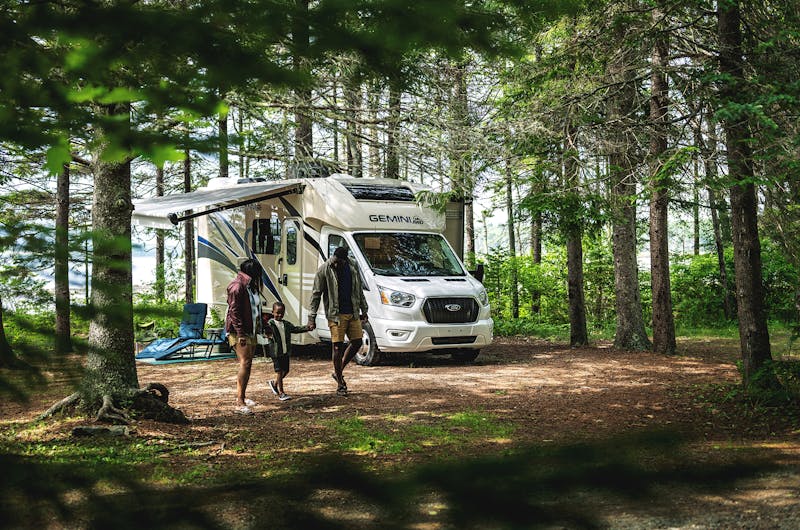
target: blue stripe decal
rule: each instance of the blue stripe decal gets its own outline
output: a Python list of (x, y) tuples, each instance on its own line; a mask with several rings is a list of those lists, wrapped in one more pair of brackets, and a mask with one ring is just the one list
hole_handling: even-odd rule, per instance
[[(251, 248), (246, 245), (244, 240), (236, 231), (232, 224), (219, 213), (215, 213), (209, 216), (214, 226), (214, 229), (219, 235), (224, 242), (225, 249), (231, 254), (237, 257), (243, 255), (248, 258), (258, 259)], [(204, 238), (198, 236), (198, 257), (206, 257), (227, 267), (235, 273), (239, 268), (225, 254), (223, 250), (217, 247)], [(273, 295), (277, 301), (284, 302), (276, 287), (272, 282), (264, 269), (262, 276), (262, 283)], [(234, 248), (225, 236), (225, 228), (240, 245), (241, 253)]]

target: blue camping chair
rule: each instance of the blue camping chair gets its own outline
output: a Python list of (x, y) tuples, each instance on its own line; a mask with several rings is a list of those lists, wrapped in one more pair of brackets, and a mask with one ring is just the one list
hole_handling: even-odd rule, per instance
[(152, 341), (137, 355), (136, 359), (166, 360), (175, 357), (187, 355), (194, 356), (195, 348), (205, 347), (206, 357), (208, 357), (214, 345), (222, 343), (224, 333), (218, 333), (208, 338), (204, 337), (204, 328), (207, 310), (207, 304), (203, 303), (184, 304), (183, 315), (179, 327), (178, 337), (172, 338), (160, 338)]

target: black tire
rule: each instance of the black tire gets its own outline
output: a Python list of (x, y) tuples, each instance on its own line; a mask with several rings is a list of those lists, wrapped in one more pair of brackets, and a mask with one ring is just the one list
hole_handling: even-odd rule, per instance
[(354, 358), (357, 364), (364, 366), (373, 366), (379, 363), (380, 357), (380, 352), (377, 345), (374, 332), (370, 323), (368, 322), (363, 324), (363, 330), (362, 347), (356, 354)]
[(480, 349), (462, 349), (456, 351), (451, 354), (452, 358), (457, 361), (467, 363), (473, 362), (478, 356), (480, 352)]

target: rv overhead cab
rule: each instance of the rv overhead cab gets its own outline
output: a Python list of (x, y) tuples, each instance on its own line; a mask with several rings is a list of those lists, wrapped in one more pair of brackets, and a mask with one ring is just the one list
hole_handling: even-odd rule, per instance
[[(207, 187), (191, 193), (135, 201), (134, 221), (142, 225), (167, 228), (187, 220), (197, 224), (197, 300), (223, 316), (226, 310), (226, 289), (243, 259), (254, 257), (264, 266), (265, 306), (269, 311), (274, 300), (285, 303), (287, 321), (306, 323), (315, 270), (340, 246), (345, 246), (360, 268), (369, 309), (369, 320), (364, 330), (364, 345), (356, 357), (358, 364), (371, 365), (378, 362), (381, 352), (423, 352), (446, 353), (470, 362), (492, 341), (493, 326), (486, 290), (478, 279), (467, 271), (460, 258), (463, 236), (463, 210), (452, 208), (445, 213), (418, 203), (416, 193), (426, 188), (404, 181), (334, 175), (329, 177), (242, 183), (227, 179), (214, 179)], [(324, 311), (319, 311), (314, 332), (292, 335), (298, 345), (331, 340)]]

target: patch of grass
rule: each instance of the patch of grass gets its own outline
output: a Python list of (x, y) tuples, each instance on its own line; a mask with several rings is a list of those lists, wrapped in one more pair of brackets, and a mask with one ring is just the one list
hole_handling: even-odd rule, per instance
[(390, 422), (388, 426), (379, 421), (369, 425), (363, 417), (355, 416), (330, 425), (339, 437), (338, 447), (343, 450), (361, 453), (386, 454), (399, 454), (405, 452), (419, 452), (431, 447), (460, 447), (480, 439), (489, 439), (508, 438), (515, 429), (506, 421), (502, 422), (487, 413), (476, 411), (464, 411), (444, 416), (430, 416), (423, 419), (416, 417), (393, 415), (382, 420)]

